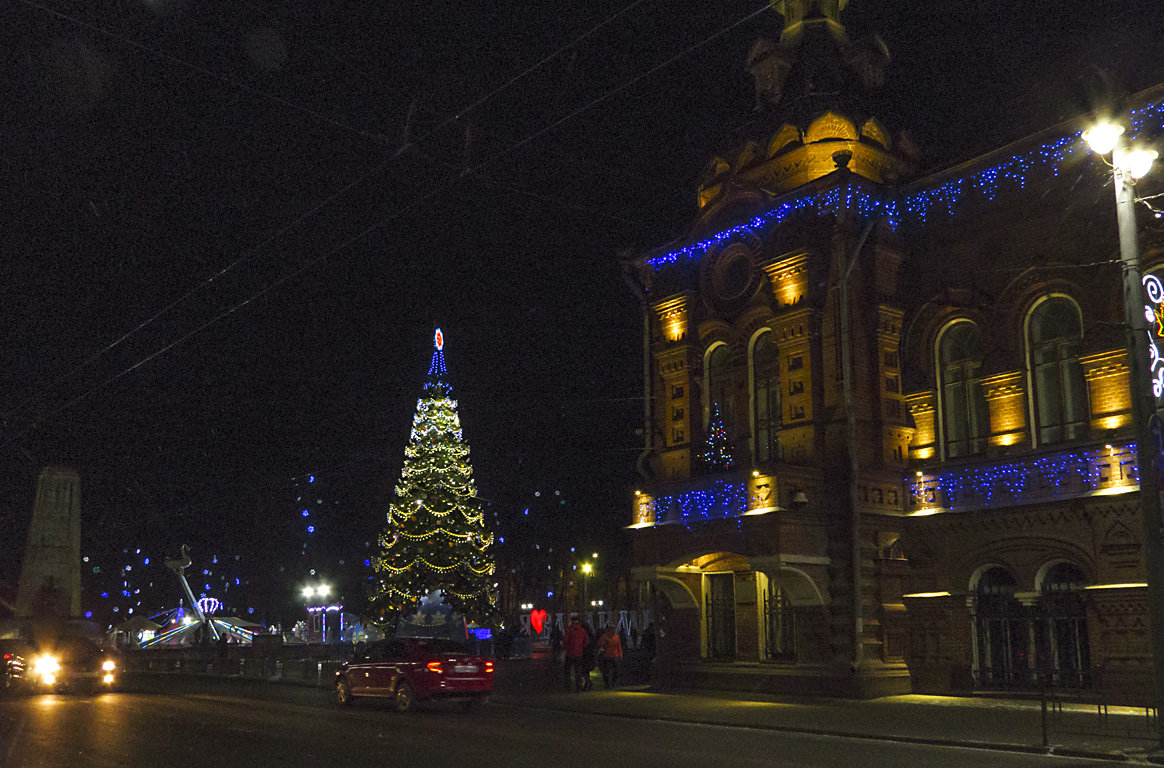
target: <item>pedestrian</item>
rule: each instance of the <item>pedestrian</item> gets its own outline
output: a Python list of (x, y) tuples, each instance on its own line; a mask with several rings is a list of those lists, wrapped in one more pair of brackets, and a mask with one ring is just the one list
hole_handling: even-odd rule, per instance
[(561, 654), (563, 635), (562, 631), (558, 623), (554, 623), (551, 628), (550, 639), (551, 660), (553, 664), (564, 663), (564, 658)]
[(582, 622), (582, 627), (586, 632), (589, 639), (583, 650), (582, 658), (583, 680), (582, 691), (589, 691), (592, 687), (591, 673), (596, 666), (597, 646), (597, 638), (594, 632), (586, 622)]
[(509, 661), (512, 641), (512, 634), (507, 626), (501, 629), (498, 636), (498, 647), (500, 659)]
[(648, 661), (653, 660), (656, 654), (656, 629), (654, 623), (650, 622), (644, 632), (642, 638), (641, 647)]
[(618, 681), (619, 667), (623, 654), (621, 638), (612, 625), (608, 625), (597, 641), (599, 664), (605, 688), (609, 689), (615, 687)]
[(571, 685), (571, 677), (576, 691), (582, 691), (584, 684), (583, 669), (584, 671), (583, 655), (585, 650), (590, 644), (590, 637), (579, 621), (578, 616), (573, 616), (563, 638), (563, 648), (565, 656), (564, 671), (564, 682), (568, 691)]

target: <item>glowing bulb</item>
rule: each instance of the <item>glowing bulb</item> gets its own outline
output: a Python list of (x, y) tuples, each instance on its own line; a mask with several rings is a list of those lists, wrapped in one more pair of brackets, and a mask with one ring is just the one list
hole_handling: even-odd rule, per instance
[(1088, 144), (1092, 151), (1101, 154), (1107, 154), (1113, 151), (1120, 137), (1124, 132), (1124, 126), (1109, 122), (1102, 122), (1084, 131), (1083, 138)]
[(1157, 151), (1140, 148), (1129, 150), (1122, 159), (1127, 170), (1133, 179), (1138, 179), (1143, 177), (1150, 171), (1153, 163), (1158, 156)]

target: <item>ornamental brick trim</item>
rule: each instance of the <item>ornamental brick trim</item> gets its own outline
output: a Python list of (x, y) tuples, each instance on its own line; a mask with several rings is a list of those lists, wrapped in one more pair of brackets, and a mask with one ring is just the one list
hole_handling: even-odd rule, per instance
[(1013, 371), (982, 378), (981, 382), (985, 399), (990, 400), (1011, 396), (1025, 394), (1024, 377), (1022, 371)]

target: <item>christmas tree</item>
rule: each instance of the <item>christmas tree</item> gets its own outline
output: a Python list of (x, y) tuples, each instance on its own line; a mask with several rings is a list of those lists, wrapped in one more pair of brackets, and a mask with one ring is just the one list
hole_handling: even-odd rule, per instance
[(463, 439), (456, 400), (452, 399), (443, 352), (444, 337), (438, 328), (434, 337), (434, 351), (422, 395), (418, 402), (402, 470), (379, 542), (380, 550), (373, 566), (380, 575), (378, 591), (374, 599), (384, 623), (395, 624), (400, 617), (414, 614), (423, 598), (438, 591), (446, 603), (470, 620), (483, 621), (492, 616), (494, 560), (491, 551), (494, 536), (486, 530), (483, 511), (474, 486), (468, 446)]
[(710, 471), (727, 471), (732, 467), (734, 448), (729, 438), (717, 403), (713, 402), (711, 408), (711, 414), (707, 429), (706, 442), (702, 456), (705, 467)]

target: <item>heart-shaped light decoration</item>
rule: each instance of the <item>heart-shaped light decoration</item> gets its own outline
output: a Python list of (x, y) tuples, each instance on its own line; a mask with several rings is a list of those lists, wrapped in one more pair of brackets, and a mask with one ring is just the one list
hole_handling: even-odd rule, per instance
[(540, 635), (548, 617), (547, 613), (544, 609), (532, 610), (530, 616), (530, 623), (536, 633)]

